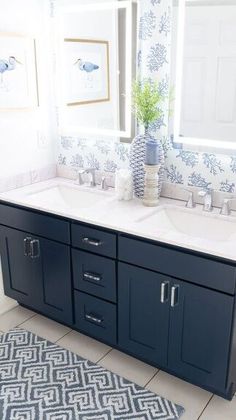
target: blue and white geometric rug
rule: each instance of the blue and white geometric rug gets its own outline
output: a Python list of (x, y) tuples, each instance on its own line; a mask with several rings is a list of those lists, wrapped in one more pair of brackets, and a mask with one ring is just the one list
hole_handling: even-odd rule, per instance
[(184, 411), (183, 408), (123, 378), (48, 341), (22, 329), (18, 328), (0, 336), (0, 420), (7, 420), (132, 420), (164, 420), (178, 419)]

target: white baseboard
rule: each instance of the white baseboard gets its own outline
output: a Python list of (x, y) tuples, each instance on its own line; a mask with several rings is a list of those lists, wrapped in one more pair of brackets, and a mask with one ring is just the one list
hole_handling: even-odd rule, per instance
[(0, 296), (0, 315), (8, 311), (18, 305), (19, 304), (15, 301), (4, 296)]

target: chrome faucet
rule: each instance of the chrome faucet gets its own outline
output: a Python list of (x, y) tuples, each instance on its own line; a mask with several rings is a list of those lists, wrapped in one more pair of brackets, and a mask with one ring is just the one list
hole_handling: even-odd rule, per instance
[(235, 200), (236, 200), (236, 196), (235, 198), (226, 198), (223, 200), (222, 207), (220, 211), (221, 216), (222, 215), (229, 216), (231, 214), (230, 203)]
[(186, 202), (185, 206), (188, 208), (194, 208), (196, 205), (194, 201), (194, 195), (193, 191), (192, 191), (188, 189), (184, 188), (183, 190), (189, 193), (189, 196), (187, 201)]
[(213, 210), (213, 204), (212, 206), (213, 200), (213, 190), (211, 189), (205, 189), (207, 190), (202, 190), (198, 192), (198, 194), (200, 197), (204, 197), (203, 211), (209, 212)]
[(90, 186), (93, 187), (97, 186), (96, 185), (95, 174), (96, 168), (88, 168), (84, 169), (81, 169), (77, 171), (77, 175), (78, 175), (76, 180), (76, 184), (81, 185), (85, 184), (84, 183), (82, 176), (84, 174), (90, 174), (91, 176)]
[(104, 190), (108, 190), (108, 186), (107, 183), (106, 178), (104, 175), (101, 180), (101, 189)]

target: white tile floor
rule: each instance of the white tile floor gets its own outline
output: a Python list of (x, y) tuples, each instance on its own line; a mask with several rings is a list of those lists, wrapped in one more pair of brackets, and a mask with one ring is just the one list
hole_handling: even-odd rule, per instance
[(0, 316), (0, 334), (6, 332), (10, 329), (19, 326), (53, 342), (57, 342), (61, 346), (72, 351), (80, 356), (85, 357), (94, 362), (97, 362), (106, 368), (138, 384), (183, 406), (186, 411), (180, 420), (236, 420), (236, 395), (231, 402), (225, 400), (166, 373), (116, 350), (95, 340), (83, 335), (45, 317), (37, 315), (33, 312), (18, 306), (10, 311)]

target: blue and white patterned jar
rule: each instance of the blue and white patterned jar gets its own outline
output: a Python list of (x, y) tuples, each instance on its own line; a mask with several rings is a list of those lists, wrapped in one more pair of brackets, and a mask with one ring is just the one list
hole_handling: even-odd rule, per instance
[[(133, 140), (130, 147), (130, 167), (133, 173), (133, 179), (134, 193), (136, 197), (142, 199), (144, 195), (144, 184), (145, 176), (144, 165), (146, 153), (146, 141), (151, 138), (151, 139), (156, 140), (146, 131), (145, 134), (141, 134), (136, 136)], [(160, 142), (158, 142), (159, 146), (159, 163), (161, 166), (159, 172), (158, 198), (160, 195), (163, 181), (164, 177), (164, 152), (162, 146)]]

